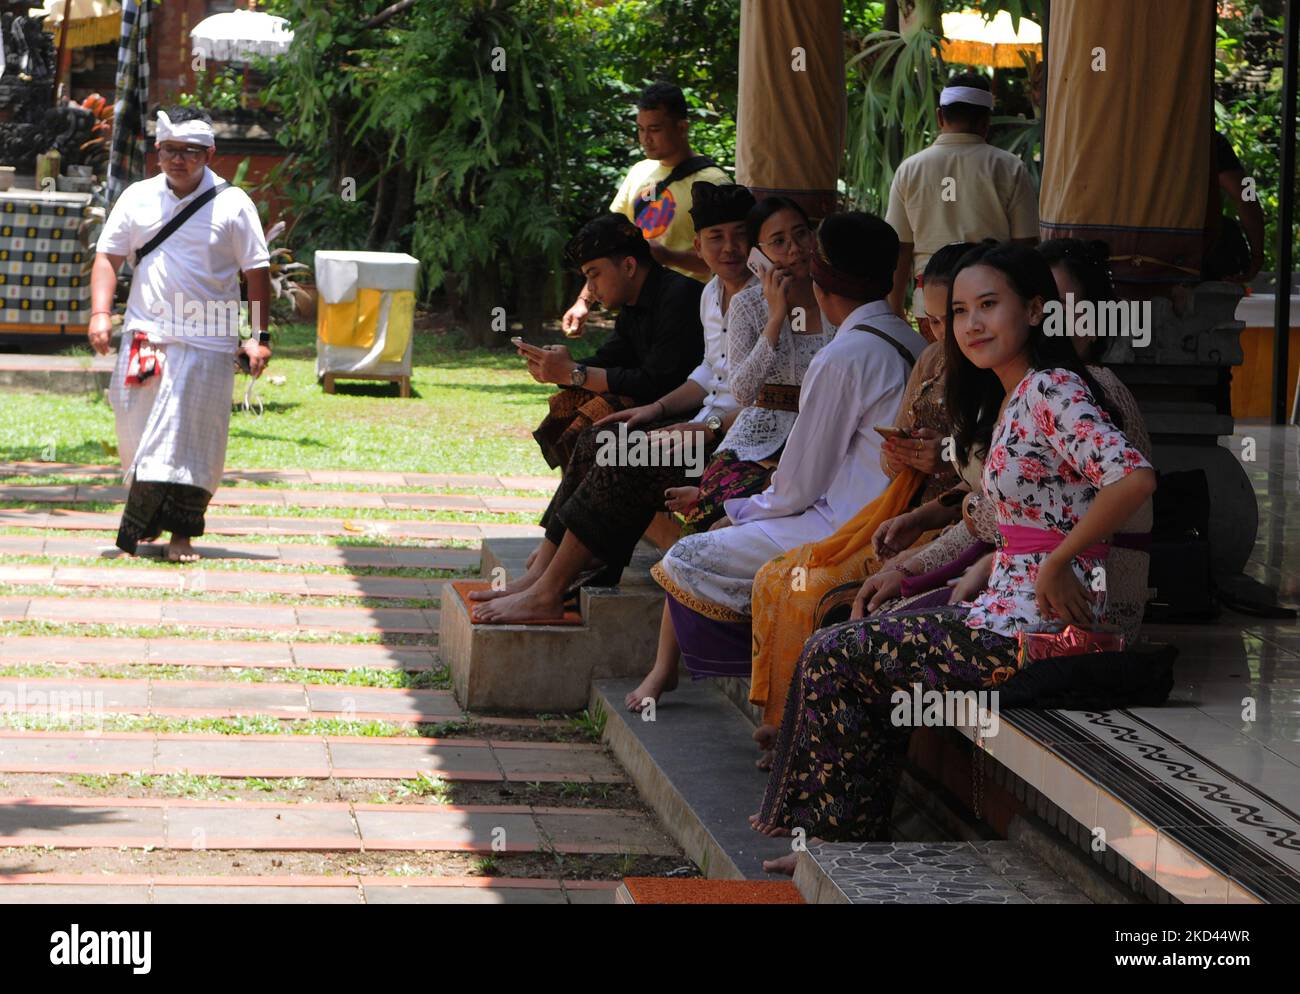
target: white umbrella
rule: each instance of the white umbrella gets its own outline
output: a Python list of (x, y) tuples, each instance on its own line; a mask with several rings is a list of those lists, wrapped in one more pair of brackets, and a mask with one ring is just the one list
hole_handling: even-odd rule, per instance
[(231, 62), (249, 62), (254, 55), (275, 57), (287, 51), (294, 38), (287, 19), (261, 12), (238, 9), (233, 11), (212, 15), (197, 24), (190, 32), (191, 51), (213, 60)]
[(984, 65), (996, 68), (1018, 68), (1024, 65), (1022, 52), (1041, 59), (1042, 32), (1040, 26), (1025, 17), (1020, 17), (1018, 29), (1013, 29), (1010, 12), (1001, 11), (990, 21), (986, 21), (981, 13), (950, 13), (942, 15), (943, 39), (941, 53), (944, 60), (965, 65)]

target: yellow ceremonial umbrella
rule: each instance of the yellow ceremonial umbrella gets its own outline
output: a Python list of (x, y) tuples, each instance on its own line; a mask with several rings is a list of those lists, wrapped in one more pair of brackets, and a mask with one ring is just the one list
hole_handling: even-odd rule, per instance
[[(66, 35), (66, 43), (60, 42), (65, 48), (81, 48), (117, 41), (120, 33), (121, 8), (117, 0), (71, 0)], [(31, 8), (28, 15), (34, 18), (44, 17), (43, 28), (49, 33), (61, 34), (68, 0), (45, 0), (43, 6)]]
[(1040, 26), (1025, 17), (1020, 18), (1018, 29), (1013, 28), (1010, 12), (1001, 11), (989, 22), (978, 12), (949, 13), (942, 15), (943, 40), (941, 47), (941, 56), (945, 62), (967, 65), (978, 65), (996, 68), (1022, 68), (1028, 55), (1034, 61), (1042, 58), (1042, 34)]

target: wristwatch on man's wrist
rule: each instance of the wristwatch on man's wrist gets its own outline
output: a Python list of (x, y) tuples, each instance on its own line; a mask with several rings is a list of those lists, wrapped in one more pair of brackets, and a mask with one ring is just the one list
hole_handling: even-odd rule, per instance
[(710, 415), (704, 419), (705, 426), (716, 435), (722, 429), (722, 419), (716, 415)]
[(585, 384), (587, 377), (587, 366), (578, 363), (570, 372), (570, 379), (572, 386), (581, 387)]

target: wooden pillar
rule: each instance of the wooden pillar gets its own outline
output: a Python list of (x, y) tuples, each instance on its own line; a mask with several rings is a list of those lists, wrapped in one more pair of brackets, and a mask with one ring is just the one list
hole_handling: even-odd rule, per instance
[(749, 186), (757, 198), (781, 193), (800, 202), (812, 217), (819, 218), (833, 212), (843, 148), (846, 110), (841, 0), (799, 0), (798, 4), (764, 0), (741, 0), (741, 29), (736, 164), (736, 182)]

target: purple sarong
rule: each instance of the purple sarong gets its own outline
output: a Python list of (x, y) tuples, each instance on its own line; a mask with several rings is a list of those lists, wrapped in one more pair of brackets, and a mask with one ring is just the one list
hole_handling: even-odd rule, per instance
[(749, 677), (752, 670), (751, 652), (752, 626), (747, 622), (722, 621), (706, 618), (669, 596), (667, 603), (683, 661), (694, 679), (713, 677)]

